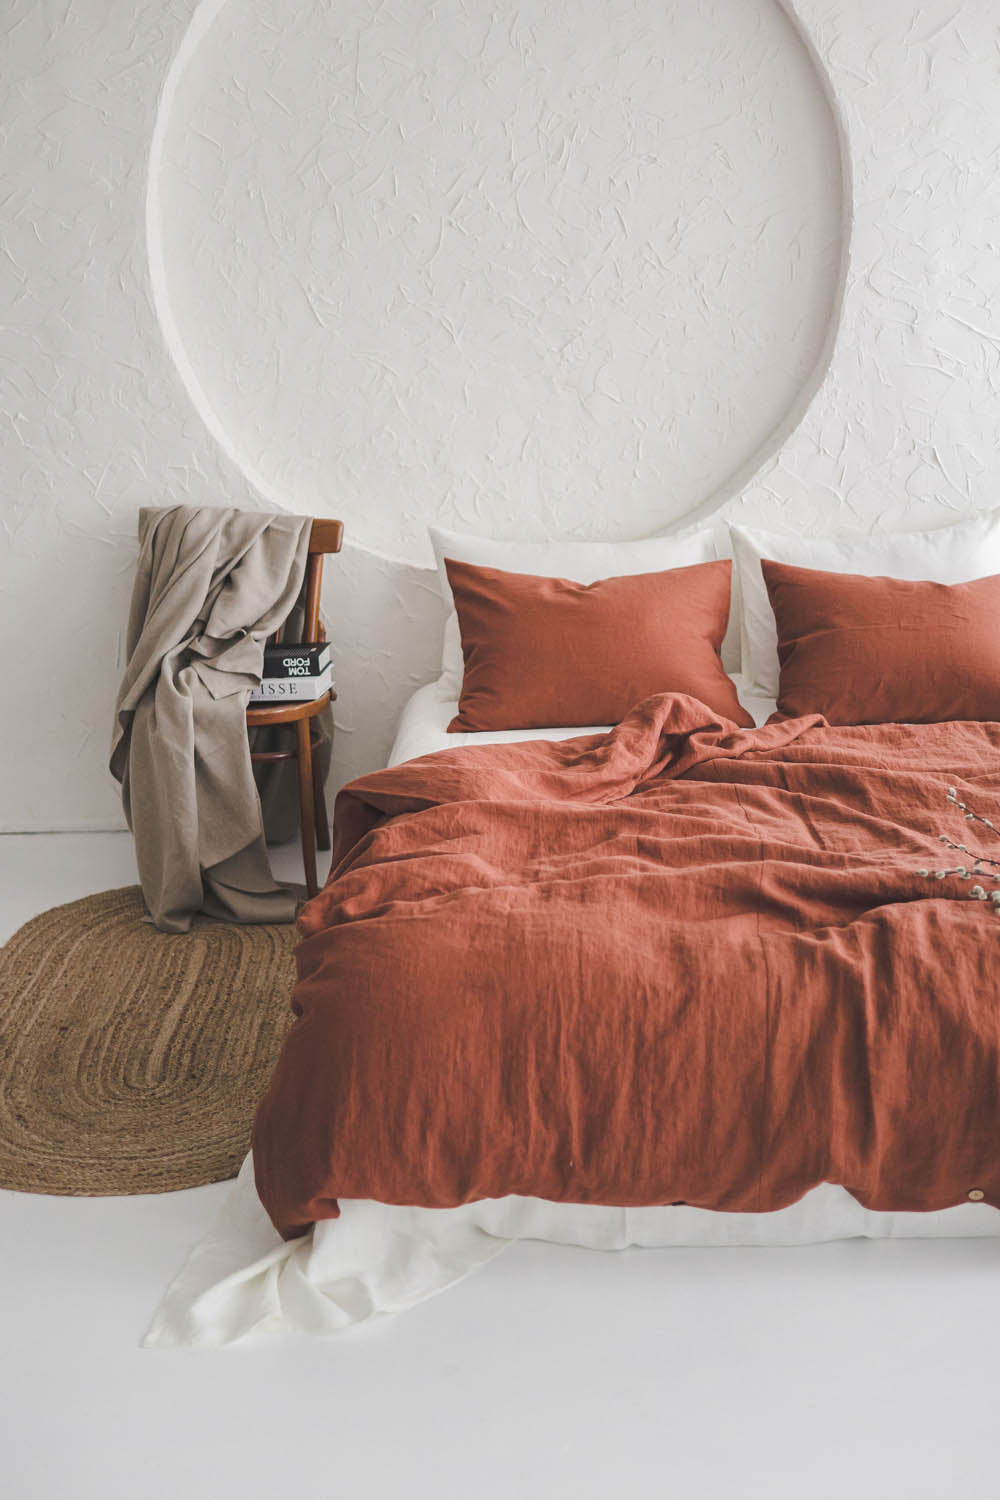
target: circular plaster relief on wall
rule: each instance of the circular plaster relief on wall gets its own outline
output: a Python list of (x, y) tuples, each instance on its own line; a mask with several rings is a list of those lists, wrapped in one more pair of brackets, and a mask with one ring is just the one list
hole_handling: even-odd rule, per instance
[(787, 430), (813, 389), (839, 296), (843, 212), (838, 131), (801, 36), (774, 0), (501, 0), (486, 7), (454, 0), (345, 0), (289, 6), (277, 0), (207, 0), (165, 92), (151, 163), (151, 258), (160, 311), (176, 359), (207, 422), (270, 500), (296, 510), (343, 515), (352, 539), (391, 555), (427, 562), (426, 521), (503, 536), (635, 536), (666, 528), (747, 476)]

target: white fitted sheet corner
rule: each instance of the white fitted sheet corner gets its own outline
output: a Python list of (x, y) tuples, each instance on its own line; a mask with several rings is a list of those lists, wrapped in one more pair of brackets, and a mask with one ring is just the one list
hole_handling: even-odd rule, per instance
[[(364, 1200), (341, 1200), (341, 1217), (317, 1224), (308, 1235), (286, 1244), (273, 1228), (256, 1193), (249, 1155), (214, 1225), (194, 1249), (161, 1300), (143, 1342), (151, 1346), (216, 1347), (285, 1330), (329, 1336), (413, 1306), (452, 1285), (499, 1254), (513, 1239), (528, 1238), (595, 1249), (749, 1246), (795, 1246), (853, 1237), (890, 1238), (1000, 1236), (1000, 1212), (983, 1203), (970, 1203), (931, 1213), (868, 1212), (841, 1187), (823, 1184), (786, 1209), (753, 1215), (718, 1212), (679, 1205), (629, 1208), (559, 1203), (517, 1196), (482, 1201), (451, 1209), (392, 1206)], [(558, 739), (599, 731), (602, 727), (448, 735), (447, 726), (458, 706), (437, 681), (416, 692), (403, 713), (388, 764), (458, 746), (543, 738)], [(774, 701), (751, 697), (742, 678), (735, 678), (741, 701), (759, 725), (774, 711)]]
[(515, 1239), (529, 1238), (599, 1250), (745, 1246), (798, 1246), (845, 1238), (989, 1237), (1000, 1235), (1000, 1211), (973, 1202), (934, 1213), (868, 1212), (840, 1186), (820, 1185), (791, 1207), (768, 1213), (733, 1214), (682, 1206), (629, 1208), (559, 1203), (513, 1196), (444, 1209), (391, 1206), (363, 1200), (341, 1200), (341, 1218), (322, 1222), (300, 1240), (284, 1243), (271, 1225), (256, 1193), (249, 1155), (214, 1225), (194, 1249), (161, 1300), (143, 1341), (145, 1347), (219, 1347), (240, 1340), (257, 1340), (282, 1331), (328, 1336), (412, 1306), (453, 1285), (491, 1260)]

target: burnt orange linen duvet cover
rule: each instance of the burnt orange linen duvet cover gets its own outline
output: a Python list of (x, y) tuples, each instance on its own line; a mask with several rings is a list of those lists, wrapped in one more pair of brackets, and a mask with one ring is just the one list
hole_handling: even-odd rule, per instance
[(337, 800), (335, 865), (327, 886), (302, 912), (294, 1022), (256, 1120), (253, 1147), (259, 1196), (286, 1238), (337, 1212), (337, 1196), (438, 1207), (513, 1193), (563, 1201), (632, 1205), (680, 1202), (732, 1212), (781, 1209), (821, 1182), (840, 1184), (872, 1210), (935, 1210), (965, 1201), (971, 1191), (1000, 1206), (1000, 920), (960, 882), (922, 879), (919, 868), (954, 863), (936, 837), (943, 829), (965, 842), (966, 826), (945, 800), (948, 787), (1000, 825), (1000, 725), (988, 723), (832, 728), (815, 716), (741, 730), (684, 695), (650, 697), (609, 735), (445, 751), (355, 781)]

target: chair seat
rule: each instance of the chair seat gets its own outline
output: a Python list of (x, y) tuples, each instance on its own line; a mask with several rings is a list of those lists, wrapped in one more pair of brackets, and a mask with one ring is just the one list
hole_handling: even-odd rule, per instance
[(267, 727), (292, 723), (317, 716), (330, 703), (336, 700), (336, 693), (332, 689), (316, 700), (295, 700), (272, 705), (262, 704), (252, 704), (247, 706), (247, 724), (249, 728)]

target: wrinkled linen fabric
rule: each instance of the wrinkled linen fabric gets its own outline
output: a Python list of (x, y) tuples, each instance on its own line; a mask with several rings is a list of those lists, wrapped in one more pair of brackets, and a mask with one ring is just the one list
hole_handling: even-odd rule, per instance
[(305, 568), (311, 522), (308, 517), (251, 513), (235, 509), (179, 506), (139, 512), (140, 549), (127, 633), (127, 663), (116, 704), (110, 770), (121, 784), (124, 812), (135, 839), (139, 876), (150, 917), (162, 931), (187, 932), (196, 912), (235, 922), (282, 922), (294, 919), (296, 895), (271, 877), (244, 716), (250, 689), (260, 680), (265, 639), (286, 619), (299, 593)]
[[(377, 1316), (401, 1311), (459, 1281), (520, 1237), (608, 1250), (629, 1246), (664, 1247), (788, 1246), (859, 1236), (874, 1238), (1000, 1236), (1000, 1211), (971, 1201), (939, 1212), (891, 1213), (866, 1210), (842, 1188), (823, 1183), (788, 1208), (768, 1213), (729, 1213), (679, 1206), (606, 1208), (600, 1205), (561, 1204), (511, 1196), (437, 1211), (342, 1199), (340, 1219), (319, 1221), (306, 1236), (282, 1242), (258, 1199), (249, 1155), (214, 1225), (193, 1250), (160, 1301), (145, 1341), (150, 1346), (193, 1345), (207, 1347), (289, 1331), (318, 1335), (342, 1333)], [(456, 746), (446, 729), (458, 706), (434, 682), (413, 695), (403, 716), (389, 764)], [(774, 702), (750, 698), (743, 680), (736, 677), (741, 699), (760, 725), (774, 712)], [(522, 730), (524, 739), (566, 739), (607, 730)], [(457, 737), (460, 747), (513, 742), (518, 732)]]
[[(457, 698), (448, 697), (448, 684), (441, 678), (423, 686), (412, 695), (403, 709), (386, 763), (390, 768), (404, 761), (443, 750), (451, 750), (462, 747), (543, 739), (560, 740), (608, 732), (611, 725), (601, 725), (457, 733), (449, 732), (448, 725), (458, 712)], [(752, 695), (746, 680), (741, 674), (732, 674), (739, 700), (758, 726), (763, 725), (776, 709), (776, 700)]]
[[(867, 1211), (842, 1188), (824, 1183), (787, 1208), (769, 1213), (726, 1213), (683, 1206), (623, 1207), (555, 1203), (516, 1197), (479, 1201), (451, 1209), (428, 1209), (344, 1199), (339, 1219), (322, 1221), (301, 1238), (284, 1242), (274, 1229), (255, 1191), (252, 1159), (249, 1155), (217, 1218), (164, 1293), (142, 1342), (148, 1347), (214, 1347), (286, 1333), (329, 1336), (405, 1310), (447, 1289), (489, 1262), (516, 1239), (533, 1239), (597, 1250), (798, 1246), (848, 1238), (963, 1238), (1000, 1236), (1000, 1211), (974, 1202), (932, 1213), (888, 1213)], [(662, 1270), (670, 1275), (669, 1257)]]
[(338, 798), (333, 874), (301, 915), (293, 1024), (254, 1126), (257, 1191), (280, 1233), (290, 1238), (338, 1212), (339, 1197), (440, 1208), (511, 1195), (574, 1203), (689, 1206), (746, 1213), (784, 1209), (826, 1181), (841, 1186), (869, 1210), (940, 1211), (976, 1195), (1000, 1205), (1000, 933), (989, 909), (918, 873), (939, 861), (948, 785), (994, 821), (1000, 820), (1000, 723), (832, 728), (815, 716), (741, 730), (688, 697), (651, 697), (608, 735), (444, 752), (357, 780)]

